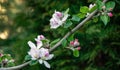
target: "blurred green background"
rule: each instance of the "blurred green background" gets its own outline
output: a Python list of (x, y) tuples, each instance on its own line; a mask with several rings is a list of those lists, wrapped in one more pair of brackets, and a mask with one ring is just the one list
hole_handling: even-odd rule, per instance
[[(68, 9), (66, 8), (70, 8), (70, 14), (75, 14), (79, 13), (80, 6), (90, 6), (88, 5), (96, 0), (0, 0), (0, 50), (2, 50), (6, 53), (8, 53), (12, 55), (12, 56), (15, 60), (16, 65), (22, 64), (24, 62), (24, 58), (28, 51), (29, 51), (29, 47), (26, 43), (30, 40), (34, 41), (34, 38), (38, 36), (36, 35), (42, 34), (51, 41), (57, 38), (61, 38), (65, 33), (64, 32), (62, 33), (63, 30), (57, 29), (59, 30), (50, 30), (50, 28), (49, 21), (51, 17), (55, 10), (62, 11)], [(120, 1), (118, 0), (113, 0), (116, 2), (116, 6), (113, 12), (114, 16), (111, 19), (107, 26), (103, 26), (105, 25), (99, 20), (91, 20), (86, 23), (86, 24), (76, 32), (75, 37), (79, 39), (82, 48), (80, 51), (80, 56), (76, 58), (77, 57), (73, 57), (72, 52), (68, 50), (61, 48), (62, 46), (57, 49), (53, 52), (56, 56), (50, 61), (48, 62), (52, 65), (50, 70), (119, 70), (120, 68), (120, 28), (119, 24), (120, 18)], [(37, 64), (39, 65), (25, 67), (21, 70), (49, 70), (43, 66), (45, 65), (43, 65)], [(74, 26), (76, 25), (75, 23)]]

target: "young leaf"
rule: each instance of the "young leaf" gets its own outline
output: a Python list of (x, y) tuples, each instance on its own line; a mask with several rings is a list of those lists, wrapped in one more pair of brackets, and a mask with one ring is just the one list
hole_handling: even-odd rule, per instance
[(67, 40), (65, 38), (62, 42), (62, 46), (65, 47), (66, 47), (67, 43)]
[(51, 42), (47, 39), (45, 39), (40, 41), (44, 42), (43, 43)]
[(84, 13), (80, 13), (77, 15), (81, 18), (83, 18), (87, 15)]
[(72, 24), (73, 23), (69, 20), (67, 20), (63, 27), (66, 28), (70, 27)]
[(31, 60), (31, 56), (30, 55), (26, 55), (25, 57), (25, 61), (27, 61)]
[(94, 17), (93, 20), (93, 22), (96, 22), (94, 23), (98, 22), (98, 18), (96, 17)]
[(95, 6), (88, 11), (91, 13), (97, 9), (97, 6)]
[(67, 11), (64, 12), (64, 15), (68, 14), (69, 10), (69, 8), (65, 10)]
[(73, 52), (73, 54), (75, 57), (79, 57), (79, 51), (75, 49)]
[(31, 66), (37, 64), (39, 62), (36, 60), (31, 60), (30, 64)]
[(74, 40), (74, 34), (72, 34), (68, 39), (68, 41), (70, 41)]
[(8, 67), (15, 66), (15, 63), (13, 62), (8, 62), (7, 65)]
[(2, 58), (0, 56), (0, 64), (2, 62)]
[(73, 15), (71, 20), (79, 22), (80, 21), (80, 17), (77, 15)]
[(115, 2), (111, 1), (110, 1), (106, 3), (106, 7), (108, 11), (109, 9), (111, 11), (112, 8), (113, 10), (115, 6)]
[(84, 6), (80, 8), (80, 12), (82, 13), (86, 13), (89, 12), (89, 8), (86, 6)]
[(97, 1), (97, 6), (100, 11), (104, 5), (105, 7), (105, 5), (102, 1), (98, 0)]
[(59, 38), (57, 39), (56, 39), (50, 43), (50, 46), (54, 45), (56, 43), (61, 39)]
[(109, 20), (109, 17), (107, 15), (104, 15), (100, 16), (100, 19), (103, 21), (104, 25), (108, 25), (107, 24)]

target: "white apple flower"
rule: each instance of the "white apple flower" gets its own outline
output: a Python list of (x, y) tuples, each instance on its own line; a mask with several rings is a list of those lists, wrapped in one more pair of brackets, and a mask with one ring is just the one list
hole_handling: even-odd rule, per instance
[(37, 60), (40, 56), (39, 57), (40, 51), (39, 53), (40, 50), (38, 49), (42, 46), (42, 42), (38, 44), (40, 45), (38, 46), (37, 46), (33, 43), (30, 41), (28, 41), (28, 45), (29, 45), (31, 49), (30, 50), (28, 53), (32, 58), (30, 59), (35, 60)]
[(51, 28), (55, 29), (62, 25), (67, 19), (69, 15), (70, 14), (65, 14), (61, 12), (57, 11), (55, 11), (54, 15), (53, 13), (51, 20), (50, 18), (50, 22)]
[(49, 54), (49, 50), (44, 48), (40, 48), (40, 55), (39, 53), (40, 57), (39, 62), (41, 64), (45, 63), (43, 64), (48, 68), (50, 68), (50, 64), (45, 60), (49, 60), (52, 59), (54, 55), (53, 54)]

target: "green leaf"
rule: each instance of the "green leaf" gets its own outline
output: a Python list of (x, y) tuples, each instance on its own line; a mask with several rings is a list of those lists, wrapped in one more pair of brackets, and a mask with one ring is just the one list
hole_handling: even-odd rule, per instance
[(25, 61), (27, 61), (31, 60), (31, 56), (30, 55), (26, 55), (25, 57)]
[(47, 39), (41, 40), (44, 44), (45, 43), (51, 42)]
[(100, 16), (100, 19), (103, 21), (104, 25), (108, 25), (107, 24), (109, 20), (109, 17), (107, 15), (104, 15)]
[(80, 21), (80, 17), (77, 15), (73, 15), (71, 20), (79, 22)]
[(31, 60), (30, 65), (33, 66), (31, 65), (35, 65), (39, 62), (36, 60)]
[(2, 58), (0, 56), (0, 64), (2, 62)]
[(65, 22), (63, 27), (66, 28), (70, 27), (72, 24), (73, 23), (69, 20), (67, 20), (66, 23)]
[(104, 5), (105, 7), (105, 5), (102, 1), (98, 0), (97, 1), (97, 6), (100, 11)]
[(74, 34), (72, 34), (68, 39), (68, 41), (70, 41), (74, 40)]
[(89, 8), (86, 6), (84, 6), (80, 8), (80, 12), (82, 13), (86, 13), (89, 12)]
[(58, 39), (56, 39), (50, 43), (50, 47), (51, 46), (57, 43), (60, 39), (59, 37)]
[(64, 15), (68, 14), (69, 10), (69, 8), (65, 10), (67, 11), (64, 12)]
[(88, 11), (91, 13), (97, 9), (97, 6), (95, 6), (93, 7)]
[(75, 49), (73, 52), (73, 54), (75, 57), (79, 57), (79, 51)]
[(98, 22), (98, 17), (94, 17), (93, 20), (93, 22), (96, 22), (94, 23)]
[(62, 46), (65, 47), (66, 47), (67, 43), (67, 40), (65, 38), (62, 42)]
[(80, 13), (77, 15), (81, 18), (83, 18), (87, 15), (84, 13)]
[(8, 67), (15, 66), (14, 62), (8, 62), (7, 65)]
[(106, 7), (108, 11), (109, 10), (114, 9), (115, 5), (115, 2), (111, 1), (110, 1), (106, 3)]

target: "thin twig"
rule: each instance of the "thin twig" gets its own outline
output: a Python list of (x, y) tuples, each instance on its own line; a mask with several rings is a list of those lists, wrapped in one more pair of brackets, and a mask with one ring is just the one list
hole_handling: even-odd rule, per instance
[(29, 61), (20, 65), (11, 67), (5, 68), (0, 68), (0, 70), (18, 70), (26, 66), (31, 62)]
[[(77, 30), (85, 23), (89, 20), (96, 14), (98, 10), (96, 10), (93, 12), (86, 18), (80, 23), (70, 31), (57, 43), (49, 50), (51, 52), (57, 48), (57, 47), (61, 45), (62, 41), (69, 37), (69, 36)], [(0, 68), (0, 70), (18, 70), (26, 66), (31, 62), (29, 61), (20, 65), (6, 68)], [(102, 1), (104, 2), (108, 1), (106, 0)]]

